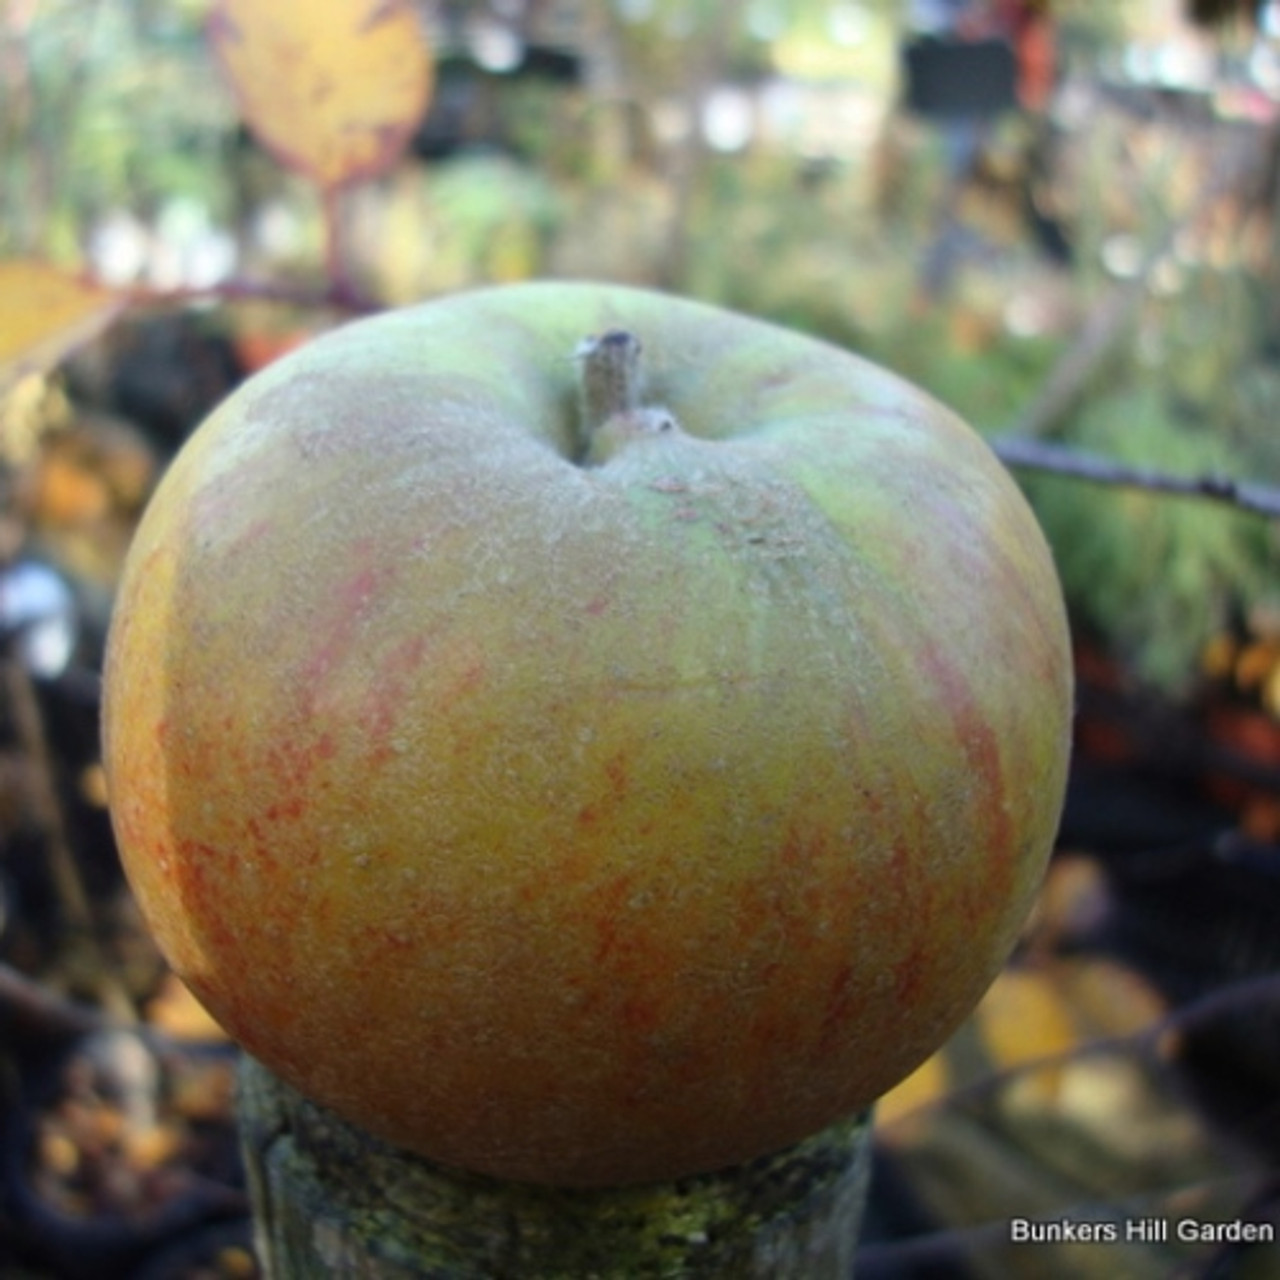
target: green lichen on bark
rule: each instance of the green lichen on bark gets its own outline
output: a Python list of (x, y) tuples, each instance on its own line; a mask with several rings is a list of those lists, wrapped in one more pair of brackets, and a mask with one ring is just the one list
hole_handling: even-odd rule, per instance
[(248, 1058), (241, 1071), (240, 1103), (241, 1131), (256, 1213), (259, 1253), (273, 1280), (313, 1280), (322, 1274), (388, 1280), (674, 1280), (681, 1277), (787, 1280), (848, 1280), (870, 1171), (870, 1121), (866, 1114), (835, 1125), (793, 1148), (730, 1170), (655, 1185), (596, 1191), (569, 1191), (509, 1183), (449, 1170), (375, 1140), (285, 1086)]

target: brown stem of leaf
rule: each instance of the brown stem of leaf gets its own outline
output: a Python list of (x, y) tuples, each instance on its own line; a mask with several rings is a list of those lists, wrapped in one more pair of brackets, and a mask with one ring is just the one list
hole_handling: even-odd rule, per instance
[(344, 203), (347, 185), (339, 183), (321, 189), (322, 209), (325, 234), (325, 271), (329, 285), (326, 300), (329, 304), (350, 311), (372, 311), (377, 309), (376, 304), (365, 296), (355, 282), (345, 226)]

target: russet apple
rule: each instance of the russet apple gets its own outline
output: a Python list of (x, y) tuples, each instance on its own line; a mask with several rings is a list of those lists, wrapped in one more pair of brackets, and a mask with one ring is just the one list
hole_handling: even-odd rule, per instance
[(1067, 629), (1054, 567), (1031, 511), (986, 445), (949, 411), (889, 373), (822, 342), (690, 301), (622, 287), (542, 282), (475, 291), (350, 324), (286, 357), (248, 381), (190, 439), (156, 491), (128, 557), (109, 640), (103, 734), (114, 821), (126, 869), (164, 953), (227, 1031), (283, 1079), (372, 1132), (439, 1162), (506, 1178), (570, 1186), (626, 1184), (711, 1170), (782, 1148), (867, 1105), (921, 1062), (969, 1012), (1010, 952), (1050, 852), (1065, 787), (1072, 691)]

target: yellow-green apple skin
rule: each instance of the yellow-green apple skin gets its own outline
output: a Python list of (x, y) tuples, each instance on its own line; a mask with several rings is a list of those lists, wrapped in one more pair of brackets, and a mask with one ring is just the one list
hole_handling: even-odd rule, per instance
[[(287, 1082), (379, 1136), (445, 1164), (511, 1179), (570, 1186), (640, 1183), (711, 1170), (779, 1149), (872, 1102), (937, 1048), (974, 1006), (1012, 948), (1051, 849), (1065, 788), (1072, 696), (1068, 634), (1053, 562), (1029, 507), (984, 443), (949, 411), (888, 372), (819, 341), (687, 300), (621, 287), (550, 282), (479, 290), (349, 324), (285, 358), (244, 384), (189, 440), (156, 491), (128, 556), (107, 648), (104, 743), (114, 821), (127, 872), (164, 954), (227, 1031)], [(625, 329), (643, 343), (644, 399), (669, 411), (678, 428), (587, 448), (578, 418), (574, 351), (584, 336)]]

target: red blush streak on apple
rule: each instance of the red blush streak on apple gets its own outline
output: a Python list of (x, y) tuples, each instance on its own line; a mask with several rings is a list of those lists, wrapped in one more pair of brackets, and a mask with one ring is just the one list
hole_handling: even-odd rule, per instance
[(819, 1030), (818, 1051), (821, 1056), (834, 1050), (846, 1027), (855, 1015), (857, 1003), (854, 991), (854, 970), (852, 964), (845, 964), (837, 972), (831, 983)]
[(471, 663), (461, 674), (447, 694), (444, 705), (447, 707), (476, 691), (483, 683), (487, 670), (486, 663), (482, 660), (476, 660)]
[(600, 824), (610, 812), (616, 812), (619, 806), (623, 804), (630, 790), (630, 781), (625, 754), (620, 752), (609, 759), (603, 768), (608, 785), (608, 792), (601, 801), (583, 806), (577, 816), (577, 822), (582, 828), (591, 829)]
[(619, 803), (626, 799), (629, 789), (629, 776), (624, 755), (620, 753), (610, 758), (604, 769), (611, 788), (611, 798)]
[(815, 921), (841, 917), (847, 893), (832, 885), (820, 869), (843, 860), (843, 851), (833, 848), (825, 833), (819, 830), (810, 831), (799, 825), (794, 824), (788, 827), (777, 856), (780, 870), (776, 878), (763, 894), (755, 894), (749, 909), (769, 925), (782, 929), (790, 952), (810, 949), (816, 944)]
[[(411, 951), (416, 941), (410, 930), (398, 931), (384, 926), (369, 926), (363, 927), (360, 931), (360, 936), (367, 942), (371, 953), (392, 956)], [(365, 968), (371, 973), (377, 973), (381, 967), (376, 963), (366, 960)]]
[(965, 884), (962, 889), (956, 906), (966, 925), (972, 931), (980, 930), (989, 918), (989, 899), (993, 893), (991, 887), (980, 882)]
[(624, 903), (632, 890), (633, 877), (625, 875), (613, 880), (601, 890), (597, 907), (599, 914), (599, 923), (597, 927), (598, 941), (594, 958), (597, 964), (601, 964), (620, 948), (620, 942), (617, 918)]
[[(176, 843), (176, 865), (181, 868), (183, 896), (199, 906), (217, 899), (221, 881), (233, 873), (226, 857), (220, 850), (206, 842), (182, 837)], [(229, 919), (217, 911), (203, 910), (191, 913), (192, 918), (201, 919), (201, 941), (210, 945), (220, 964), (237, 953), (244, 930), (238, 926), (233, 929)]]
[(895, 965), (893, 969), (895, 985), (895, 1000), (902, 1006), (913, 1006), (923, 992), (925, 979), (919, 954), (914, 950), (910, 955)]
[[(289, 740), (283, 740), (271, 746), (267, 751), (266, 769), (277, 781), (274, 791), (284, 798), (266, 808), (261, 816), (270, 822), (300, 819), (306, 811), (306, 796), (315, 791), (314, 775), (321, 764), (334, 758), (337, 753), (337, 744), (331, 732), (325, 732), (311, 745), (305, 746)], [(314, 863), (318, 857), (316, 851), (310, 850), (307, 857), (308, 863)]]
[(791, 827), (787, 832), (780, 855), (781, 863), (789, 870), (794, 871), (807, 864), (809, 860), (803, 840), (795, 828)]
[(925, 918), (932, 918), (935, 912), (933, 901), (933, 885), (931, 880), (922, 873), (922, 859), (913, 858), (906, 843), (900, 840), (894, 843), (890, 856), (890, 881), (899, 894), (898, 910), (908, 913), (913, 917), (918, 914)]
[(333, 756), (336, 748), (331, 734), (326, 734), (309, 749), (290, 741), (282, 741), (270, 749), (268, 762), (272, 773), (283, 783), (282, 792), (290, 797), (289, 803), (299, 801), (309, 783), (318, 763)]
[(294, 795), (267, 807), (263, 815), (269, 822), (290, 821), (295, 821), (301, 818), (306, 811), (306, 805), (301, 796)]
[(990, 818), (992, 829), (991, 852), (1000, 856), (1006, 863), (1015, 851), (1016, 837), (1005, 804), (1004, 772), (999, 741), (984, 717), (963, 675), (946, 659), (937, 646), (930, 645), (924, 651), (924, 662), (928, 678), (942, 691), (942, 705), (951, 718), (969, 773), (980, 785), (979, 801)]
[[(255, 1027), (287, 1028), (298, 1020), (301, 1010), (293, 1001), (272, 999), (269, 984), (258, 983), (250, 956), (262, 948), (246, 945), (246, 936), (264, 934), (263, 915), (234, 916), (205, 908), (202, 904), (217, 901), (221, 896), (221, 882), (234, 871), (225, 854), (205, 842), (184, 839), (177, 844), (177, 859), (184, 873), (183, 893), (195, 906), (187, 918), (202, 921), (195, 943), (214, 963), (213, 974), (207, 980), (215, 991), (225, 1024), (243, 1030)], [(277, 896), (268, 909), (279, 919), (287, 919), (294, 909), (285, 896)], [(202, 989), (205, 985), (195, 974), (187, 975)], [(278, 952), (287, 933), (272, 943)]]
[(243, 549), (260, 540), (274, 528), (274, 521), (264, 517), (253, 522), (235, 541), (236, 550)]
[(355, 572), (336, 589), (334, 616), (324, 621), (317, 629), (327, 638), (304, 666), (300, 678), (299, 688), (308, 691), (308, 711), (314, 699), (314, 691), (320, 689), (331, 672), (342, 665), (357, 643), (361, 625), (367, 618), (378, 599), (385, 598), (394, 573), (393, 567), (370, 564), (375, 550), (370, 542), (362, 541), (355, 549), (356, 558), (361, 562)]
[(621, 1012), (624, 1023), (629, 1030), (638, 1034), (647, 1034), (653, 1032), (659, 1024), (660, 1018), (657, 1005), (653, 1001), (633, 996), (624, 1003)]
[(374, 764), (384, 764), (398, 754), (390, 741), (400, 721), (404, 703), (417, 678), (428, 648), (426, 636), (411, 636), (392, 650), (372, 686), (364, 714), (365, 724), (372, 745), (371, 760)]
[(269, 517), (260, 517), (236, 533), (236, 518), (243, 502), (246, 485), (254, 482), (243, 468), (225, 474), (207, 483), (193, 497), (190, 520), (191, 526), (203, 535), (213, 533), (224, 552), (238, 551), (259, 540), (274, 528), (275, 522)]

